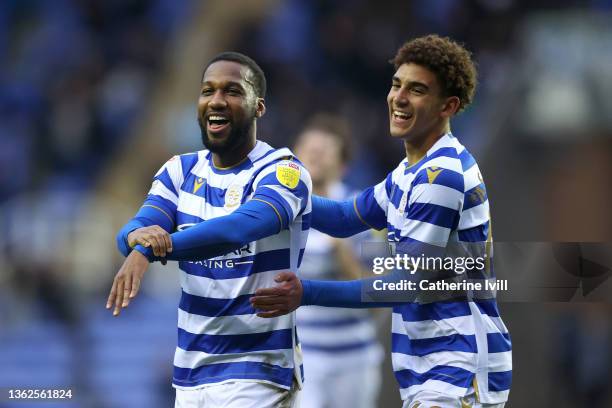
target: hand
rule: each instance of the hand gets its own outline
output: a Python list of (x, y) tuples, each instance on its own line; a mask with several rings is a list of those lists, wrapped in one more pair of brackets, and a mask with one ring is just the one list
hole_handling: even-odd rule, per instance
[(155, 256), (157, 257), (164, 258), (167, 252), (172, 252), (172, 243), (170, 234), (158, 225), (139, 228), (129, 233), (127, 238), (129, 246), (132, 248), (138, 244), (139, 244), (145, 247), (151, 247)]
[(130, 303), (130, 299), (134, 298), (137, 294), (139, 289), (141, 280), (149, 265), (148, 259), (141, 253), (135, 250), (130, 253), (115, 276), (109, 296), (105, 307), (109, 310), (114, 303), (114, 308), (113, 315), (118, 316), (123, 308), (127, 307)]
[(263, 288), (256, 291), (254, 297), (250, 298), (250, 302), (255, 309), (261, 310), (256, 316), (267, 318), (277, 317), (294, 311), (300, 306), (303, 293), (303, 288), (300, 280), (293, 272), (280, 272), (274, 279), (279, 285), (271, 288)]

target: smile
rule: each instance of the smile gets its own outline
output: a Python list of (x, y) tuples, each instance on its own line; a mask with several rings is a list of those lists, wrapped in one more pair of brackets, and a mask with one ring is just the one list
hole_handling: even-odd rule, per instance
[(210, 114), (207, 119), (207, 128), (209, 132), (214, 133), (218, 133), (222, 131), (228, 127), (230, 122), (226, 116), (217, 114)]

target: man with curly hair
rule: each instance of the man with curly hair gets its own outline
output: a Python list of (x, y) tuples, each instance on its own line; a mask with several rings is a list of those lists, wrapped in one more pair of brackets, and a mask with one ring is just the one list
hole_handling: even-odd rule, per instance
[[(395, 271), (388, 276), (341, 282), (299, 280), (293, 273), (283, 272), (276, 277), (277, 286), (258, 290), (251, 301), (263, 317), (272, 317), (287, 313), (302, 305), (313, 304), (332, 307), (392, 307), (392, 361), (404, 408), (446, 407), (503, 407), (508, 399), (512, 369), (510, 336), (500, 316), (493, 291), (449, 290), (429, 292), (423, 283), (474, 282), (494, 282), (490, 265), (491, 229), (489, 207), (485, 186), (475, 159), (450, 131), (450, 119), (470, 104), (476, 87), (476, 70), (469, 52), (451, 39), (430, 35), (406, 42), (391, 61), (396, 69), (387, 98), (391, 138), (403, 139), (406, 157), (382, 182), (364, 191), (352, 201), (339, 202), (313, 196), (312, 227), (335, 237), (346, 237), (367, 229), (388, 229), (388, 240), (399, 254), (422, 258), (444, 256), (458, 261), (457, 252), (488, 260), (476, 268), (465, 272), (456, 266), (447, 271), (442, 268), (417, 268), (413, 260), (410, 274)], [(417, 290), (401, 291), (399, 300), (391, 285), (382, 296), (375, 293), (385, 284), (412, 283)]]

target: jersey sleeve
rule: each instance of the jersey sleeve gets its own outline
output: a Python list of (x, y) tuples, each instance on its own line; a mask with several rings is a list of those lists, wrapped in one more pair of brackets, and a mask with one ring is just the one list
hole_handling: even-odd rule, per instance
[(412, 248), (410, 252), (431, 253), (432, 250), (446, 248), (451, 232), (457, 228), (464, 199), (464, 179), (463, 175), (452, 170), (436, 168), (434, 171), (427, 168), (419, 171), (413, 181), (409, 199), (404, 210), (405, 216), (401, 226), (400, 241), (404, 243), (404, 249)]
[(166, 214), (170, 217), (173, 217), (176, 212), (178, 203), (178, 194), (184, 178), (182, 167), (182, 160), (180, 156), (174, 156), (163, 165), (154, 176), (153, 182), (151, 188), (148, 193), (149, 197), (154, 196), (157, 200), (161, 200), (165, 204), (163, 208), (171, 212), (173, 214)]
[(368, 188), (359, 194), (354, 200), (354, 205), (356, 213), (363, 222), (374, 229), (381, 230), (387, 226), (387, 210), (389, 203), (389, 199), (392, 182), (392, 173), (389, 173), (385, 180), (374, 186)]
[(131, 251), (128, 242), (127, 237), (131, 231), (143, 227), (154, 225), (158, 225), (167, 231), (172, 232), (176, 225), (176, 213), (178, 201), (178, 193), (182, 178), (182, 168), (180, 156), (174, 156), (163, 165), (154, 176), (153, 182), (146, 199), (137, 213), (128, 223), (123, 226), (116, 236), (117, 245), (120, 252), (126, 257)]
[(281, 160), (270, 164), (259, 173), (255, 179), (253, 185), (254, 192), (252, 200), (258, 200), (266, 203), (271, 206), (276, 212), (281, 224), (281, 228), (285, 228), (300, 215), (311, 211), (311, 198), (312, 184), (310, 176), (307, 170), (297, 160)]

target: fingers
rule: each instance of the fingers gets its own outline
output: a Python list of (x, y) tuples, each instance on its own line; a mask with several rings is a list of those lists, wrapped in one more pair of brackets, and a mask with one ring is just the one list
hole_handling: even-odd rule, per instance
[(278, 283), (286, 281), (290, 281), (296, 279), (297, 279), (297, 277), (294, 273), (290, 272), (280, 272), (275, 276), (274, 280)]
[(153, 247), (152, 248), (155, 256), (163, 258), (166, 257), (167, 252), (171, 252), (172, 246), (171, 239), (169, 233), (158, 226), (152, 226), (150, 234), (148, 238), (152, 243)]
[(116, 294), (117, 283), (116, 278), (113, 282), (109, 296), (107, 300), (106, 307), (108, 309), (110, 309), (115, 300)]
[(255, 295), (259, 297), (260, 296), (282, 296), (287, 294), (287, 290), (283, 287), (279, 286), (274, 286), (276, 287), (266, 288), (261, 288), (256, 290)]
[(258, 296), (260, 295), (252, 297), (249, 299), (253, 307), (260, 309), (271, 310), (270, 306), (274, 306), (276, 308), (280, 307), (287, 304), (287, 298), (284, 296)]
[(123, 295), (124, 283), (122, 279), (119, 279), (117, 283), (116, 294), (115, 303), (115, 307), (113, 312), (113, 316), (117, 316), (120, 314), (122, 302), (123, 302)]
[(133, 247), (137, 244), (143, 245), (145, 247), (151, 247), (155, 256), (157, 257), (164, 258), (168, 252), (172, 252), (172, 242), (169, 233), (159, 226), (154, 225), (147, 227), (139, 228), (128, 235), (129, 244)]
[(124, 283), (123, 293), (122, 298), (123, 299), (121, 305), (123, 309), (129, 305), (130, 293), (132, 289), (132, 279), (131, 275), (127, 275), (125, 280)]
[(130, 299), (134, 298), (137, 294), (139, 290), (140, 286), (140, 279), (136, 277), (134, 277), (132, 284), (131, 293), (130, 291), (129, 297)]
[(271, 318), (281, 316), (288, 313), (284, 312), (282, 312), (278, 310), (273, 310), (275, 311), (261, 312), (257, 313), (257, 316), (263, 318)]
[(156, 257), (165, 257), (166, 250), (165, 249), (165, 243), (163, 238), (158, 231), (154, 231), (147, 236), (147, 240), (152, 243), (151, 244), (153, 252)]
[(172, 241), (169, 233), (167, 233), (164, 229), (163, 233), (164, 232), (163, 236), (165, 243), (167, 252), (172, 252), (173, 248), (172, 247)]

